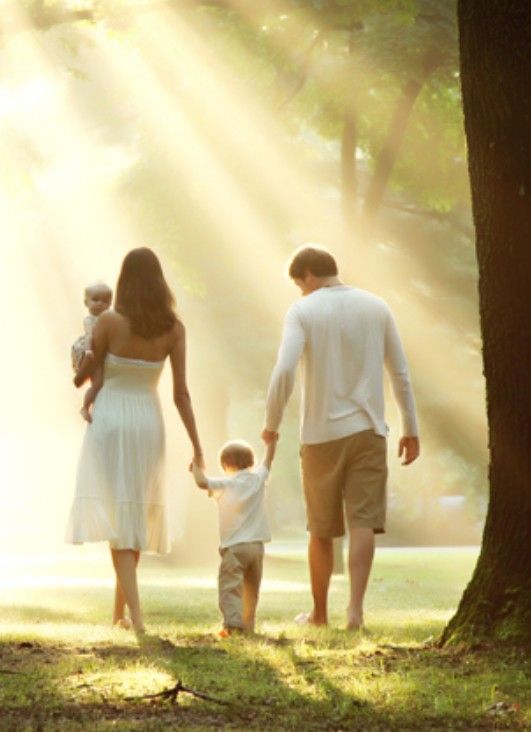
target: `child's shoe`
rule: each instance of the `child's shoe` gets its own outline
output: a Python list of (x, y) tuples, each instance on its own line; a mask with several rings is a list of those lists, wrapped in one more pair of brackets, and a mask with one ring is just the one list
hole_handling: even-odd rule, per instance
[(221, 638), (227, 638), (233, 635), (240, 635), (244, 633), (244, 630), (240, 627), (225, 627), (217, 634)]

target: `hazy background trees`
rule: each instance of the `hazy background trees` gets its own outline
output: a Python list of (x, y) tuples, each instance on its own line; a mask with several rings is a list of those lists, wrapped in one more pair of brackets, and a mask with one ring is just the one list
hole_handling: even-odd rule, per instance
[[(278, 343), (283, 312), (297, 293), (283, 277), (282, 266), (296, 244), (319, 240), (337, 252), (345, 280), (382, 294), (396, 310), (411, 362), (426, 448), (421, 463), (404, 475), (391, 456), (391, 541), (465, 541), (477, 540), (485, 506), (485, 417), (477, 312), (476, 277), (460, 99), (455, 6), (445, 0), (338, 2), (107, 1), (78, 4), (63, 2), (18, 2), (2, 15), (2, 54), (8, 59), (25, 42), (48, 64), (46, 85), (40, 64), (3, 72), (3, 142), (10, 151), (4, 162), (4, 191), (20, 208), (38, 218), (42, 249), (53, 247), (59, 263), (78, 258), (79, 232), (94, 193), (125, 221), (128, 234), (118, 227), (95, 245), (93, 272), (109, 252), (147, 242), (164, 257), (190, 337), (190, 379), (207, 436), (210, 470), (221, 441), (229, 436), (248, 437), (259, 447), (263, 399)], [(284, 426), (270, 502), (278, 536), (302, 536), (304, 526), (297, 467), (297, 405), (294, 399)], [(70, 172), (64, 160), (56, 166), (50, 143), (53, 127), (43, 118), (40, 138), (31, 124), (60, 96), (77, 127)], [(68, 352), (64, 332), (73, 337), (83, 314), (80, 294), (65, 275), (56, 287), (68, 287), (68, 313), (57, 317), (55, 343)], [(203, 505), (191, 490), (184, 509), (204, 521)], [(74, 148), (85, 142), (91, 147), (79, 165)], [(397, 423), (391, 402), (388, 413), (396, 442)], [(53, 138), (59, 156), (62, 142)], [(80, 194), (68, 197), (77, 184)]]

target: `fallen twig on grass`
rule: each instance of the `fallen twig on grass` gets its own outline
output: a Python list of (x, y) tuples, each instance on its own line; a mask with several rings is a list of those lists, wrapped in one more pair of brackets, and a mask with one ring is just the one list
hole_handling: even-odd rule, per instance
[(169, 699), (173, 703), (178, 703), (178, 696), (180, 692), (184, 692), (201, 699), (223, 705), (229, 705), (229, 701), (222, 700), (190, 688), (183, 685), (181, 681), (178, 681), (175, 686), (157, 693), (138, 696), (128, 697), (125, 698), (126, 701), (132, 701), (146, 699), (160, 699), (164, 700)]
[(24, 672), (12, 670), (4, 669), (0, 669), (0, 674), (18, 675), (22, 675)]

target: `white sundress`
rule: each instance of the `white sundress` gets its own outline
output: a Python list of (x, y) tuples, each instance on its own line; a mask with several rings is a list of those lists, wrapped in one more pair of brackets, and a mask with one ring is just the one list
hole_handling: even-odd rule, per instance
[(86, 542), (108, 541), (113, 549), (146, 550), (161, 553), (169, 551), (163, 471), (165, 443), (164, 426), (157, 389), (164, 362), (153, 362), (107, 354), (104, 367), (104, 382), (94, 404), (92, 424), (87, 425), (78, 466), (75, 496), (69, 519), (66, 539), (68, 543), (79, 544)]

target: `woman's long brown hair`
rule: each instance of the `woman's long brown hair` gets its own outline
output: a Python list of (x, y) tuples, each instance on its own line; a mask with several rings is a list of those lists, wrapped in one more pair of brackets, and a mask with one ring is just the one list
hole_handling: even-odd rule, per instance
[(115, 310), (127, 318), (133, 334), (149, 339), (159, 336), (169, 331), (178, 319), (174, 311), (175, 299), (165, 280), (159, 260), (152, 250), (146, 247), (132, 249), (124, 258), (117, 284), (115, 300)]

